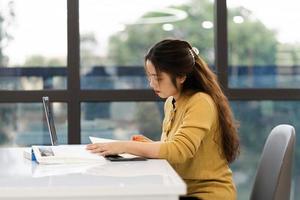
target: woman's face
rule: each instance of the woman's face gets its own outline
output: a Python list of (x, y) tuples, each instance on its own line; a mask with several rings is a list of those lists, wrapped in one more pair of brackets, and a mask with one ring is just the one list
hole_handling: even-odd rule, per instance
[(178, 89), (172, 83), (170, 75), (164, 72), (160, 72), (158, 75), (157, 73), (154, 66), (151, 62), (152, 61), (147, 60), (145, 65), (146, 71), (150, 86), (159, 97), (163, 98), (167, 98), (171, 96), (173, 96), (176, 100), (180, 95), (181, 82), (180, 78), (176, 78)]

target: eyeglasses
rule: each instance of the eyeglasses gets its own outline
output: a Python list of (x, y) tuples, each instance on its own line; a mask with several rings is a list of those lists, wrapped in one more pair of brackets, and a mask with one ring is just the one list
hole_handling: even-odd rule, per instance
[(157, 84), (158, 84), (161, 79), (159, 76), (155, 75), (147, 75), (147, 78), (150, 84), (151, 82)]

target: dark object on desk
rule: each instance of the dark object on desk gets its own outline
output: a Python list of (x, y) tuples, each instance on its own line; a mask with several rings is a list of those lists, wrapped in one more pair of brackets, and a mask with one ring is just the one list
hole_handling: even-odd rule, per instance
[(180, 196), (179, 200), (202, 200), (198, 198), (197, 197), (187, 196), (186, 196)]
[(123, 157), (119, 155), (108, 155), (106, 156), (105, 157), (105, 158), (111, 161), (146, 161), (147, 159), (143, 157), (133, 157), (129, 158)]

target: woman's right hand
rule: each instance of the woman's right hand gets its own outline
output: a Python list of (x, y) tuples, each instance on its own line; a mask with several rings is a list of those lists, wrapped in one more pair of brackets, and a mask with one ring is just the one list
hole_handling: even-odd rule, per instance
[(150, 139), (144, 136), (145, 135), (137, 134), (139, 135), (135, 135), (131, 136), (131, 140), (141, 142), (152, 142), (154, 141)]

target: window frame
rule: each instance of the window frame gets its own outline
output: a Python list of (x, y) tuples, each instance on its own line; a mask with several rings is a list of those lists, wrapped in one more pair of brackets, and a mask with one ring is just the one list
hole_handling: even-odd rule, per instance
[[(81, 137), (80, 133), (81, 129), (81, 102), (101, 102), (124, 101), (161, 101), (151, 90), (147, 89), (107, 90), (82, 90), (80, 87), (80, 42), (79, 19), (79, 0), (67, 0), (67, 56), (67, 86), (66, 90), (56, 90), (24, 91), (18, 90), (12, 91), (0, 90), (0, 103), (28, 103), (41, 102), (42, 96), (49, 96), (52, 102), (60, 102), (67, 103), (68, 117), (68, 144), (81, 144)], [(215, 0), (214, 10), (215, 60), (215, 64), (220, 84), (224, 92), (230, 100), (248, 101), (249, 100), (284, 100), (288, 101), (295, 100), (300, 100), (300, 89), (276, 89), (265, 88), (255, 89), (248, 88), (242, 89), (234, 89), (228, 87), (228, 59), (227, 36), (227, 11), (226, 0)]]

